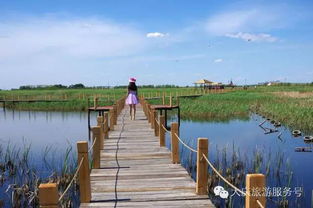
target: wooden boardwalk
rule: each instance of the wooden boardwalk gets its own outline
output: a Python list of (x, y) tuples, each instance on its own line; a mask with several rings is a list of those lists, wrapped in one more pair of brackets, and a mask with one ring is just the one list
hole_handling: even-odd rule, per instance
[(82, 203), (80, 207), (134, 207), (138, 208), (147, 207), (164, 207), (168, 208), (173, 207), (207, 207), (215, 207), (206, 195), (197, 195), (195, 192), (195, 183), (188, 174), (186, 170), (179, 164), (172, 164), (170, 157), (172, 153), (165, 147), (160, 147), (159, 142), (159, 138), (154, 136), (154, 130), (150, 128), (149, 124), (140, 105), (137, 105), (137, 112), (135, 121), (130, 120), (129, 112), (128, 108), (124, 108), (118, 118), (117, 124), (114, 128), (114, 131), (110, 131), (109, 139), (105, 140), (103, 148), (101, 151), (101, 160), (100, 169), (92, 169), (91, 174), (91, 184), (92, 198), (90, 203)]

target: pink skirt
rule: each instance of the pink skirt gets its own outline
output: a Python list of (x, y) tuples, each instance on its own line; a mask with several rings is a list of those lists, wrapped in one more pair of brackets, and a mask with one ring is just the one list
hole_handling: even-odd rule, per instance
[(126, 104), (129, 105), (134, 104), (138, 104), (139, 102), (137, 98), (136, 92), (132, 92), (132, 90), (128, 95), (128, 97), (126, 99)]

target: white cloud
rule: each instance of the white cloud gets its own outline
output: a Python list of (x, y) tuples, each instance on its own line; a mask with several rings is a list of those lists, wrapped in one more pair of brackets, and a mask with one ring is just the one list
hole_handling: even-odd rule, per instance
[(146, 42), (143, 33), (126, 25), (120, 24), (94, 19), (78, 19), (64, 20), (44, 18), (42, 19), (30, 19), (19, 22), (0, 22), (1, 34), (4, 38), (0, 38), (0, 60), (10, 58), (17, 60), (17, 58), (23, 58), (40, 54), (55, 57), (67, 56), (84, 57), (106, 57), (119, 56), (133, 54), (140, 51), (146, 47)]
[(226, 34), (225, 36), (227, 37), (241, 39), (246, 41), (257, 42), (274, 42), (278, 40), (277, 38), (272, 36), (269, 34), (260, 33), (260, 34), (245, 33), (239, 32), (240, 33), (230, 34)]
[(257, 30), (264, 30), (266, 31), (273, 28), (277, 28), (281, 27), (281, 16), (279, 12), (271, 12), (269, 8), (251, 8), (253, 9), (240, 10), (228, 11), (220, 13), (208, 19), (205, 25), (205, 29), (210, 33), (217, 35), (223, 35), (227, 33), (234, 33), (243, 31), (247, 32), (251, 32)]
[(223, 59), (219, 58), (220, 59), (215, 59), (214, 62), (217, 63), (223, 62)]
[(162, 38), (168, 35), (169, 34), (166, 34), (158, 32), (150, 32), (152, 33), (147, 33), (146, 36), (148, 38)]
[[(30, 17), (13, 20), (0, 21), (0, 70), (2, 75), (0, 77), (0, 88), (8, 88), (28, 84), (52, 84), (57, 83), (70, 84), (80, 82), (91, 85), (96, 84), (101, 85), (104, 80), (112, 79), (104, 74), (110, 74), (114, 77), (115, 74), (125, 74), (125, 71), (130, 70), (129, 63), (112, 64), (112, 60), (127, 56), (133, 56), (142, 53), (155, 46), (146, 40), (145, 33), (131, 26), (114, 22), (92, 18), (62, 18), (56, 16), (52, 17), (44, 17), (38, 18)], [(106, 80), (104, 84), (108, 84)]]

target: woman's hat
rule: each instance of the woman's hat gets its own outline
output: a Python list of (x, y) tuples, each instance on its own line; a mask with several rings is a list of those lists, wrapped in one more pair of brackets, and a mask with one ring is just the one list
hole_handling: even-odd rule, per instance
[(130, 77), (129, 82), (136, 82), (136, 79), (135, 78), (131, 78)]

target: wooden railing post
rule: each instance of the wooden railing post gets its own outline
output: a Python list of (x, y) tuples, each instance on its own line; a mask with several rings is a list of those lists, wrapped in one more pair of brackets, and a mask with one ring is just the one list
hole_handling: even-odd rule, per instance
[(170, 106), (172, 106), (172, 93), (170, 93)]
[(58, 202), (59, 198), (57, 184), (55, 183), (46, 183), (44, 184), (40, 184), (39, 187), (39, 201), (40, 207), (45, 208), (58, 208)]
[(265, 179), (265, 175), (261, 174), (247, 174), (246, 177), (246, 189), (245, 204), (245, 208), (259, 208), (259, 205), (257, 204), (257, 200), (264, 206), (262, 207), (266, 207), (265, 184), (266, 185)]
[(165, 105), (165, 93), (163, 91), (162, 100), (162, 104)]
[(121, 100), (120, 98), (117, 102), (117, 117), (119, 115), (121, 108)]
[(155, 123), (155, 112), (154, 114), (155, 110), (151, 110), (151, 128), (154, 129)]
[(207, 192), (208, 178), (208, 165), (207, 161), (203, 158), (203, 153), (207, 158), (208, 156), (208, 139), (206, 138), (198, 138), (197, 157), (197, 174), (196, 193), (199, 195), (205, 195), (209, 192)]
[(104, 139), (108, 139), (109, 137), (109, 114), (108, 112), (104, 112), (104, 124), (103, 122), (104, 128)]
[(158, 136), (159, 134), (158, 129), (159, 131), (158, 121), (157, 123), (158, 117), (158, 113), (155, 109), (153, 112), (154, 116), (153, 114), (154, 120), (154, 132), (155, 136)]
[(145, 115), (147, 118), (146, 105), (145, 100), (142, 98), (141, 97), (140, 102), (141, 104)]
[(160, 115), (159, 120), (159, 132), (160, 146), (165, 146), (165, 133), (166, 133), (162, 126), (166, 127), (165, 126), (165, 117), (164, 115)]
[(113, 108), (114, 118), (114, 125), (118, 124), (117, 123), (117, 108), (116, 104), (113, 104)]
[(148, 122), (151, 123), (151, 111), (150, 104), (147, 104), (147, 111), (148, 117), (147, 115), (148, 119)]
[(97, 126), (100, 127), (100, 137), (99, 135), (100, 141), (100, 148), (102, 148), (104, 143), (104, 123), (103, 125), (104, 121), (104, 117), (102, 116), (98, 116), (97, 119)]
[(118, 115), (119, 115), (124, 107), (125, 103), (125, 97), (124, 97), (120, 99), (118, 103)]
[(78, 141), (77, 144), (78, 158), (78, 162), (79, 164), (83, 157), (84, 158), (82, 164), (82, 165), (79, 171), (79, 176), (80, 196), (80, 202), (82, 203), (86, 203), (90, 202), (91, 198), (91, 194), (90, 175), (89, 167), (88, 150), (88, 145), (87, 141)]
[(94, 108), (96, 109), (98, 106), (98, 99), (95, 95), (94, 100)]
[[(178, 124), (179, 123), (175, 122), (171, 124), (171, 153), (172, 163), (178, 163), (180, 162), (179, 153), (179, 142), (177, 137), (178, 135), (179, 137), (179, 129)], [(177, 134), (177, 136), (176, 135), (174, 134)]]
[(110, 109), (109, 111), (110, 119), (109, 117), (110, 125), (110, 131), (114, 130), (114, 114), (113, 116), (114, 112), (113, 109)]
[(100, 168), (100, 131), (101, 131), (100, 127), (96, 126), (98, 127), (92, 127), (92, 132), (93, 134), (92, 139), (93, 137), (93, 142), (95, 143), (93, 147), (93, 168)]
[(146, 117), (148, 118), (148, 114), (147, 111), (148, 113), (147, 108), (147, 104), (145, 100), (143, 98), (143, 102), (142, 100), (143, 104), (143, 106), (144, 112)]

